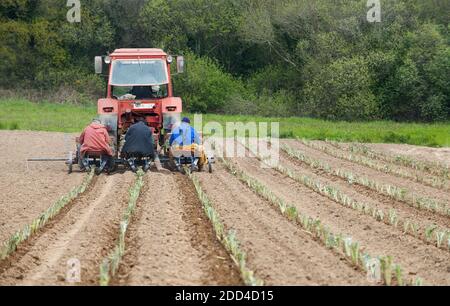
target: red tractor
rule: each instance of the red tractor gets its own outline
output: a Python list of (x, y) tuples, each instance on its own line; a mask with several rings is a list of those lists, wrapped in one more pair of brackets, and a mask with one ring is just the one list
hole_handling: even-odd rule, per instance
[[(153, 131), (155, 139), (155, 150), (159, 153), (164, 150), (161, 160), (167, 157), (166, 142), (174, 125), (179, 122), (182, 110), (182, 102), (181, 98), (173, 96), (173, 87), (171, 79), (171, 66), (174, 58), (160, 49), (118, 49), (106, 56), (96, 56), (95, 61), (95, 73), (104, 75), (107, 79), (106, 97), (98, 100), (98, 115), (101, 121), (108, 129), (114, 153), (115, 164), (126, 164), (119, 156), (124, 137), (129, 127), (135, 122), (135, 118), (142, 116)], [(184, 73), (184, 59), (181, 55), (176, 58), (177, 73)], [(80, 156), (79, 151), (73, 160), (68, 161), (70, 173), (72, 164), (78, 164), (83, 167)], [(90, 163), (96, 163), (103, 170), (100, 156), (90, 156)], [(160, 168), (159, 154), (157, 154), (155, 164)]]
[[(182, 110), (182, 102), (181, 98), (173, 96), (173, 87), (171, 79), (171, 66), (174, 58), (160, 49), (118, 49), (106, 56), (96, 56), (95, 61), (95, 72), (106, 77), (107, 81), (106, 97), (98, 100), (98, 116), (102, 124), (106, 126), (110, 137), (113, 151), (113, 165), (128, 165), (135, 172), (135, 160), (125, 159), (120, 155), (126, 133), (130, 126), (138, 120), (144, 119), (153, 132), (156, 155), (154, 161), (157, 169), (161, 171), (161, 162), (167, 162), (169, 158), (168, 140), (171, 136), (172, 130), (180, 121)], [(202, 146), (192, 145), (193, 149), (177, 148), (172, 152), (172, 161), (177, 170), (183, 172), (187, 166), (191, 166), (191, 171), (196, 169), (201, 171), (204, 165), (208, 165), (208, 170), (212, 173), (212, 163), (214, 163), (214, 156), (206, 156)], [(71, 174), (73, 165), (79, 165), (81, 169), (89, 169), (91, 165), (95, 165), (98, 174), (103, 171), (107, 163), (107, 159), (101, 156), (102, 152), (87, 152), (82, 158), (80, 152), (80, 145), (77, 138), (77, 151), (74, 156), (70, 151), (68, 159), (36, 158), (27, 161), (65, 161)], [(183, 56), (177, 56), (176, 61), (177, 74), (183, 73), (185, 65)], [(141, 158), (138, 162), (142, 164), (144, 169), (148, 169), (150, 158)], [(207, 163), (199, 163), (200, 155)]]

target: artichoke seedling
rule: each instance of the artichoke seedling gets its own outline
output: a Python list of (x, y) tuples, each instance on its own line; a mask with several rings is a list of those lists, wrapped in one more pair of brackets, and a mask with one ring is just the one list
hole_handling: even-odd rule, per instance
[(425, 235), (428, 242), (429, 241), (432, 239), (433, 232), (437, 229), (437, 226), (435, 225), (430, 225), (432, 226), (428, 226), (425, 231)]
[(413, 283), (414, 286), (423, 286), (423, 279), (418, 277), (418, 278), (415, 279)]
[(404, 285), (402, 271), (401, 267), (398, 265), (395, 266), (395, 271), (397, 283), (398, 286), (402, 286)]
[(439, 248), (441, 248), (442, 244), (443, 243), (447, 233), (445, 232), (447, 231), (440, 231), (435, 233), (437, 246)]
[(391, 209), (389, 212), (389, 220), (390, 224), (395, 226), (396, 228), (398, 224), (398, 219), (397, 214), (395, 210)]
[(296, 208), (297, 207), (289, 206), (286, 210), (286, 214), (289, 220), (292, 220), (290, 221), (296, 220), (297, 216), (298, 216), (298, 212)]
[(356, 242), (355, 242), (351, 244), (351, 257), (354, 264), (357, 265), (359, 263), (360, 253), (359, 244)]
[(352, 239), (351, 237), (346, 237), (348, 238), (345, 238), (343, 242), (344, 242), (344, 250), (347, 257), (351, 257), (351, 253)]
[(410, 226), (410, 222), (411, 221), (407, 220), (403, 223), (403, 229), (404, 233), (408, 233), (408, 231)]
[(391, 256), (388, 256), (380, 258), (381, 267), (381, 271), (383, 275), (384, 281), (387, 286), (391, 286), (392, 282), (392, 258)]

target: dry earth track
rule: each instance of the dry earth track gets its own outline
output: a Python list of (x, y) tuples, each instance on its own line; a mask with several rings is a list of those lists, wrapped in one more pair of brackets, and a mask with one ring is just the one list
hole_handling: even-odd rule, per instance
[(229, 173), (221, 164), (217, 164), (213, 177), (203, 172), (198, 176), (203, 189), (209, 197), (227, 229), (235, 229), (237, 237), (248, 256), (247, 261), (249, 268), (255, 272), (256, 276), (264, 280), (266, 285), (292, 285), (297, 284), (320, 285), (360, 285), (367, 284), (366, 277), (363, 272), (356, 270), (347, 263), (345, 259), (338, 256), (318, 243), (307, 233), (288, 221), (273, 208), (271, 204), (255, 195), (250, 189)]
[(146, 174), (146, 183), (143, 194), (139, 200), (136, 215), (130, 226), (127, 242), (129, 251), (125, 256), (116, 284), (141, 285), (242, 285), (239, 273), (231, 259), (216, 238), (207, 218), (204, 214), (200, 203), (189, 179), (181, 174), (153, 173)]
[(54, 221), (37, 236), (20, 248), (18, 253), (8, 260), (12, 265), (4, 267), (0, 274), (0, 284), (7, 285), (20, 285), (41, 284), (60, 285), (65, 284), (68, 260), (74, 258), (79, 260), (81, 264), (81, 284), (88, 285), (98, 284), (98, 273), (100, 264), (114, 244), (116, 227), (118, 227), (121, 215), (126, 206), (128, 195), (128, 190), (134, 179), (134, 174), (128, 173), (99, 177), (92, 188), (73, 202), (70, 206), (69, 211)]
[[(279, 197), (292, 204), (301, 212), (320, 219), (323, 223), (328, 225), (333, 232), (346, 234), (362, 244), (364, 248), (369, 254), (385, 256), (390, 255), (394, 257), (394, 261), (402, 266), (407, 275), (413, 276), (418, 275), (424, 278), (427, 284), (450, 284), (450, 265), (448, 260), (450, 255), (447, 251), (439, 249), (431, 245), (426, 245), (419, 239), (405, 235), (401, 230), (379, 222), (350, 208), (346, 208), (324, 196), (320, 195), (273, 169), (261, 168), (261, 162), (254, 158), (247, 157), (233, 159), (233, 163), (249, 175), (257, 179), (265, 185)], [(285, 160), (282, 155), (281, 161)]]
[(16, 131), (0, 131), (0, 237), (0, 241), (3, 241), (17, 230), (28, 224), (43, 211), (62, 196), (81, 183), (84, 175), (76, 172), (69, 176), (63, 163), (28, 163), (28, 167), (26, 160), (31, 157), (53, 157), (57, 158), (66, 157), (68, 149), (73, 147), (75, 135), (59, 133), (28, 132)]
[[(232, 260), (217, 239), (188, 178), (178, 174), (150, 172), (146, 175), (144, 188), (128, 232), (126, 253), (118, 275), (111, 284), (224, 285), (241, 285), (242, 281)], [(268, 202), (258, 196), (218, 163), (214, 174), (202, 173), (196, 175), (226, 228), (234, 230), (243, 250), (247, 253), (247, 266), (268, 285), (357, 285), (368, 284), (365, 273), (356, 269), (340, 255), (322, 245), (309, 234), (283, 216)], [(82, 284), (91, 285), (98, 283), (99, 265), (114, 245), (120, 221), (129, 197), (128, 190), (135, 180), (132, 173), (118, 173), (113, 175), (98, 177), (90, 189), (66, 208), (34, 237), (19, 247), (18, 251), (0, 265), (0, 285), (45, 284), (66, 285), (67, 259), (78, 258), (82, 266)], [(321, 219), (333, 232), (351, 235), (370, 255), (393, 255), (395, 263), (402, 265), (406, 277), (422, 276), (427, 284), (450, 285), (450, 253), (414, 237), (403, 234), (402, 230), (377, 221), (371, 217), (345, 207), (317, 193), (273, 169), (262, 169), (256, 158), (231, 158), (232, 163), (269, 187), (273, 193), (306, 214)], [(74, 135), (50, 133), (0, 131), (0, 188), (0, 240), (2, 241), (36, 217), (63, 195), (81, 183), (84, 175), (77, 173), (68, 176), (63, 163), (30, 164), (27, 170), (25, 159), (29, 157), (63, 157), (72, 146)], [(396, 209), (399, 216), (417, 222), (422, 228), (434, 223), (442, 228), (450, 228), (450, 218), (412, 207), (357, 185), (350, 185), (342, 179), (329, 175), (290, 158), (282, 152), (281, 165), (299, 174), (308, 176), (335, 187), (357, 200), (384, 210)], [(337, 158), (307, 147), (297, 141), (282, 141), (324, 162), (388, 183), (404, 187), (446, 203), (450, 201), (448, 193), (428, 186)], [(19, 161), (19, 166), (11, 168), (10, 156)], [(432, 149), (424, 149), (424, 154), (430, 158)], [(396, 153), (402, 148), (395, 146)], [(420, 154), (419, 146), (414, 152)]]

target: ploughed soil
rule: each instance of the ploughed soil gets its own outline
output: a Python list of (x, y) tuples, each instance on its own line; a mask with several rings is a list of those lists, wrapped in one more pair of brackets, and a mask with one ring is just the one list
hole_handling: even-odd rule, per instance
[(319, 150), (311, 148), (295, 140), (285, 140), (281, 142), (288, 145), (292, 148), (303, 153), (307, 156), (326, 163), (332, 167), (332, 169), (340, 169), (348, 171), (381, 183), (396, 186), (407, 190), (415, 195), (415, 196), (424, 197), (434, 200), (440, 203), (450, 205), (450, 193), (446, 190), (442, 190), (416, 182), (414, 182), (407, 178), (398, 177), (391, 174), (376, 170), (363, 165), (357, 164), (349, 161), (334, 157)]
[(0, 271), (0, 284), (29, 285), (57, 285), (70, 284), (71, 277), (67, 274), (74, 269), (70, 264), (71, 260), (79, 261), (80, 268), (80, 284), (89, 285), (97, 285), (99, 278), (99, 269), (103, 260), (113, 248), (118, 235), (120, 221), (128, 200), (128, 190), (134, 182), (134, 175), (130, 172), (98, 177), (92, 187), (84, 194), (73, 202), (70, 207), (55, 219), (36, 236), (20, 247), (14, 255), (2, 264)]
[(401, 144), (365, 144), (375, 151), (379, 151), (393, 155), (404, 155), (408, 156), (417, 160), (424, 160), (432, 162), (438, 162), (450, 166), (450, 148), (434, 148)]
[[(112, 281), (113, 285), (243, 285), (240, 274), (234, 262), (215, 235), (189, 178), (178, 173), (165, 171), (147, 173), (142, 191), (126, 237), (126, 251), (118, 273)], [(205, 172), (195, 174), (227, 230), (234, 230), (242, 250), (246, 253), (247, 267), (268, 285), (371, 285), (363, 271), (354, 267), (340, 254), (325, 247), (310, 234), (280, 214), (278, 209), (255, 193), (217, 162), (213, 174)], [(78, 261), (80, 265), (80, 285), (97, 285), (100, 264), (113, 248), (118, 236), (119, 224), (128, 202), (129, 190), (135, 179), (134, 174), (128, 171), (96, 177), (86, 192), (71, 203), (57, 216), (6, 260), (0, 262), (0, 285), (71, 285), (69, 277), (76, 268), (70, 264)], [(373, 256), (391, 255), (395, 263), (400, 264), (405, 278), (422, 277), (426, 284), (450, 285), (450, 252), (425, 241), (424, 237), (416, 237), (403, 233), (403, 229), (378, 221), (355, 210), (345, 207), (278, 172), (274, 169), (261, 167), (261, 163), (248, 152), (247, 157), (230, 157), (229, 161), (249, 175), (267, 186), (274, 194), (295, 207), (302, 213), (319, 219), (336, 234), (340, 233), (359, 242), (362, 250)], [(0, 243), (27, 224), (82, 181), (85, 174), (75, 172), (69, 176), (64, 162), (27, 163), (25, 159), (33, 157), (47, 157), (64, 158), (74, 147), (74, 134), (10, 131), (0, 131)], [(411, 207), (405, 203), (393, 200), (376, 192), (314, 169), (280, 152), (280, 164), (297, 174), (304, 175), (340, 190), (352, 198), (388, 212), (395, 208), (399, 217), (418, 224), (420, 231), (433, 224), (442, 229), (450, 229), (450, 218)], [(419, 196), (425, 196), (446, 204), (450, 202), (450, 192), (334, 157), (319, 150), (312, 149), (295, 140), (281, 140), (286, 144), (312, 158), (328, 163), (331, 167), (344, 169), (380, 182), (406, 188)], [(406, 154), (418, 159), (449, 162), (447, 149), (438, 149), (392, 145), (370, 145), (373, 149), (396, 154)]]
[(30, 222), (49, 206), (82, 182), (83, 174), (79, 173), (67, 174), (67, 169), (64, 162), (51, 162), (27, 163), (26, 159), (38, 157), (66, 158), (69, 151), (75, 147), (75, 135), (71, 134), (38, 132), (8, 131), (0, 131), (0, 241), (4, 241), (17, 230)]
[(247, 255), (248, 268), (254, 271), (256, 276), (263, 280), (266, 285), (362, 285), (367, 283), (365, 274), (349, 265), (346, 260), (320, 244), (313, 239), (310, 234), (303, 231), (296, 225), (290, 222), (266, 201), (261, 199), (231, 174), (220, 164), (216, 164), (216, 169), (213, 175), (202, 173), (198, 175), (201, 182), (202, 187), (209, 197), (227, 229), (236, 231), (236, 236)]
[(129, 247), (117, 280), (117, 284), (139, 285), (242, 285), (239, 272), (231, 258), (217, 239), (210, 223), (202, 209), (202, 205), (198, 199), (194, 187), (188, 178), (180, 174), (164, 173), (148, 173), (146, 179), (146, 186), (140, 199), (135, 218), (132, 222), (127, 240)]
[[(298, 211), (315, 218), (319, 219), (330, 228), (332, 232), (336, 234), (340, 233), (360, 243), (363, 250), (374, 256), (393, 256), (394, 262), (402, 266), (405, 277), (413, 278), (417, 275), (425, 279), (427, 284), (450, 284), (450, 266), (449, 262), (450, 254), (447, 250), (440, 249), (417, 238), (404, 234), (403, 230), (377, 221), (371, 217), (350, 208), (345, 207), (278, 172), (273, 169), (261, 168), (261, 162), (251, 156), (241, 158), (234, 158), (232, 162), (250, 176), (255, 178), (265, 185), (279, 197), (288, 203), (296, 207)], [(282, 153), (280, 160), (281, 164), (299, 174), (307, 175), (347, 192), (348, 188), (341, 181), (333, 182), (327, 178), (323, 178), (319, 175), (313, 175), (306, 165), (289, 161)], [(423, 214), (405, 209), (411, 219), (418, 222), (424, 221), (432, 224), (427, 218), (438, 221), (443, 225), (449, 224), (446, 218), (435, 217), (430, 214)], [(388, 209), (388, 202), (381, 202), (375, 194), (364, 195), (367, 201)], [(351, 196), (356, 198), (355, 193)]]

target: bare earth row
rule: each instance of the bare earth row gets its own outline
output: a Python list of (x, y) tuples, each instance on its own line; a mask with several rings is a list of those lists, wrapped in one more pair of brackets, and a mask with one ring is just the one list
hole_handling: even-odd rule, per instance
[[(154, 285), (243, 285), (236, 263), (219, 241), (204, 211), (191, 180), (182, 174), (148, 172), (144, 178), (144, 184), (126, 236), (126, 251), (117, 274), (111, 284)], [(220, 162), (215, 165), (215, 172), (195, 174), (203, 190), (210, 201), (226, 231), (232, 230), (245, 254), (246, 264), (265, 285), (371, 285), (365, 271), (356, 267), (336, 250), (328, 248), (311, 234), (284, 216), (267, 200), (258, 195)], [(90, 188), (6, 260), (0, 263), (0, 285), (21, 284), (67, 284), (68, 260), (77, 259), (81, 265), (81, 284), (94, 285), (99, 283), (99, 267), (115, 245), (120, 221), (126, 207), (134, 177), (132, 173), (118, 173), (113, 175), (98, 177)], [(341, 204), (279, 171), (261, 166), (261, 162), (249, 151), (247, 157), (226, 159), (234, 166), (265, 186), (278, 198), (295, 208), (298, 212), (318, 219), (334, 233), (340, 233), (360, 243), (361, 250), (375, 256), (392, 256), (395, 263), (400, 265), (405, 278), (423, 278), (425, 284), (450, 285), (449, 251), (427, 242), (423, 236), (406, 234), (403, 229)], [(281, 152), (280, 165), (294, 174), (307, 176), (316, 182), (338, 189), (353, 199), (384, 211), (395, 210), (399, 218), (408, 219), (423, 230), (433, 225), (445, 230), (450, 228), (450, 217), (419, 209), (376, 192), (314, 168)], [(2, 200), (1, 209), (9, 214), (3, 221), (4, 239), (35, 217), (74, 185), (82, 180), (82, 174), (75, 174), (66, 188), (57, 188), (49, 183), (36, 182), (35, 208), (12, 196), (10, 201)], [(440, 189), (332, 156), (296, 141), (287, 141), (283, 143), (327, 163), (407, 188), (445, 203), (449, 201), (448, 193)], [(40, 169), (31, 175), (45, 176), (56, 169)], [(3, 176), (0, 182), (12, 191), (16, 186)], [(42, 186), (48, 186), (51, 195), (40, 198)], [(20, 178), (21, 174), (18, 170), (8, 178)], [(66, 178), (59, 172), (55, 176), (61, 182)], [(19, 211), (26, 212), (21, 218)]]

